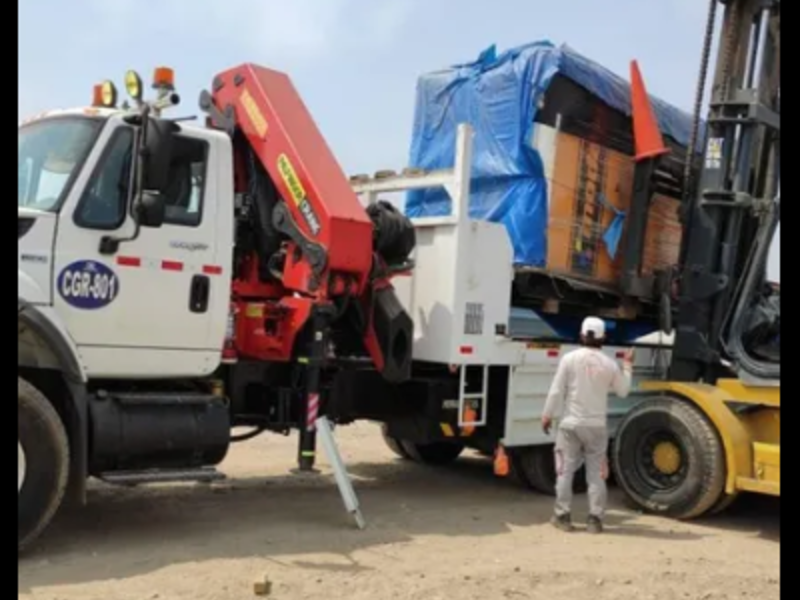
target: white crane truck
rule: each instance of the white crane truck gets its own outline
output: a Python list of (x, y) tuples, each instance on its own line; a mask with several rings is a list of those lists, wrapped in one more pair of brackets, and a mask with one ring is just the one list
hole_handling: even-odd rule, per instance
[[(468, 446), (492, 453), (502, 442), (525, 483), (548, 493), (554, 488), (551, 441), (537, 426), (549, 382), (563, 348), (552, 340), (514, 339), (510, 297), (513, 275), (510, 242), (502, 225), (468, 219), (466, 206), (470, 179), (470, 127), (461, 127), (453, 170), (351, 184), (338, 167), (285, 75), (247, 64), (215, 77), (213, 92), (203, 94), (200, 102), (209, 115), (207, 128), (167, 118), (162, 112), (178, 102), (169, 68), (156, 70), (156, 100), (143, 101), (141, 80), (133, 71), (125, 77), (133, 105), (119, 108), (113, 83), (96, 86), (94, 106), (39, 115), (19, 127), (18, 254), (18, 544), (23, 549), (43, 531), (66, 497), (84, 501), (87, 477), (123, 484), (214, 479), (231, 443), (265, 431), (299, 430), (299, 471), (313, 470), (318, 417), (324, 415), (338, 424), (364, 418), (382, 422), (387, 443), (399, 454), (428, 464), (452, 462)], [(444, 185), (453, 197), (454, 215), (412, 222), (375, 196), (379, 191)], [(640, 354), (641, 377), (653, 375), (647, 354)], [(230, 433), (234, 427), (251, 427), (253, 432), (237, 438)], [(366, 211), (356, 194), (367, 195)]]
[[(286, 75), (247, 63), (219, 74), (199, 101), (208, 118), (205, 128), (163, 115), (177, 101), (171, 69), (155, 71), (156, 100), (143, 101), (141, 77), (131, 71), (125, 78), (132, 105), (117, 108), (117, 89), (109, 82), (95, 88), (94, 106), (43, 114), (19, 126), (18, 144), (18, 548), (24, 549), (42, 533), (66, 497), (83, 501), (88, 477), (124, 484), (214, 479), (231, 443), (262, 432), (299, 430), (298, 470), (313, 471), (318, 430), (330, 449), (327, 424), (369, 419), (383, 423), (385, 439), (398, 454), (427, 464), (452, 462), (467, 446), (489, 453), (505, 448), (520, 479), (545, 493), (555, 484), (551, 441), (537, 424), (557, 358), (570, 346), (516, 332), (509, 303), (514, 274), (511, 246), (505, 226), (468, 218), (470, 129), (461, 126), (453, 170), (351, 184), (336, 162)], [(654, 377), (635, 406), (612, 403), (613, 465), (618, 482), (633, 501), (658, 514), (689, 518), (726, 506), (741, 490), (780, 495), (780, 353), (771, 342), (755, 353), (752, 339), (780, 339), (780, 304), (763, 285), (768, 249), (779, 219), (779, 1), (728, 0), (700, 192), (688, 198), (675, 309), (665, 304), (676, 331), (665, 380), (658, 380), (661, 350), (638, 352), (637, 379)], [(452, 215), (410, 220), (376, 197), (378, 192), (444, 185), (452, 200)], [(702, 73), (705, 77), (718, 0), (712, 0)], [(640, 215), (646, 218), (647, 186), (639, 186)], [(251, 427), (253, 432), (234, 438), (234, 427)], [(643, 174), (659, 159), (658, 152), (643, 163)], [(366, 210), (356, 194), (367, 195)]]

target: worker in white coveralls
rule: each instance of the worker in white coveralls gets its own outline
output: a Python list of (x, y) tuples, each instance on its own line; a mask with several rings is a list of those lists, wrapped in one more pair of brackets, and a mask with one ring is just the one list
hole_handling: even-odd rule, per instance
[(602, 533), (607, 497), (606, 480), (608, 473), (607, 455), (608, 441), (607, 419), (608, 411), (608, 394), (612, 392), (622, 398), (628, 395), (631, 386), (633, 354), (632, 348), (625, 353), (621, 367), (601, 350), (605, 337), (605, 322), (597, 317), (587, 317), (580, 326), (582, 347), (566, 354), (561, 359), (547, 398), (542, 418), (544, 432), (549, 434), (555, 418), (558, 422), (556, 429), (555, 458), (557, 475), (555, 512), (552, 523), (563, 531), (572, 531), (571, 507), (574, 474), (585, 463), (588, 488), (589, 512), (587, 532)]

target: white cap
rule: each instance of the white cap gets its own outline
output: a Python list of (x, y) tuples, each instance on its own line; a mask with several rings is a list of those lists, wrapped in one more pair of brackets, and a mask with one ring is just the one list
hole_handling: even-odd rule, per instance
[(597, 317), (590, 316), (584, 319), (581, 326), (581, 335), (586, 336), (590, 334), (597, 340), (601, 339), (605, 337), (605, 324), (603, 320)]

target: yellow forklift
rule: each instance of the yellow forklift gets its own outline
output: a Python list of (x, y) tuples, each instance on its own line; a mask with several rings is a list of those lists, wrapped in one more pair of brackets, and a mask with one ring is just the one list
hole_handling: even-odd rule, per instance
[[(684, 172), (683, 235), (680, 264), (661, 298), (662, 329), (675, 333), (666, 380), (645, 383), (647, 397), (625, 416), (617, 429), (612, 452), (613, 470), (618, 483), (632, 502), (649, 512), (686, 520), (725, 509), (742, 491), (780, 496), (780, 287), (766, 278), (768, 257), (780, 219), (780, 0), (710, 0), (696, 99), (693, 133)], [(657, 150), (636, 165), (637, 186), (630, 215), (623, 281), (630, 295), (643, 285), (638, 269), (636, 236), (642, 236), (652, 189), (649, 183), (663, 153)], [(718, 50), (707, 118), (701, 119), (714, 38), (718, 32)]]

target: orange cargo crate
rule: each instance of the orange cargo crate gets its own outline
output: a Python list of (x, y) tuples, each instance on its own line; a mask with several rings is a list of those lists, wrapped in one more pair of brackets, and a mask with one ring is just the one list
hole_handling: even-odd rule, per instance
[[(549, 151), (552, 161), (548, 175), (549, 193), (549, 211), (547, 271), (553, 274), (588, 281), (617, 290), (620, 276), (621, 250), (625, 242), (624, 230), (616, 256), (613, 260), (603, 237), (616, 215), (615, 209), (627, 213), (633, 191), (633, 157), (561, 131), (551, 136), (552, 145)], [(681, 238), (678, 199), (657, 194), (651, 201), (646, 237), (642, 272), (646, 275), (676, 264), (679, 257)]]

